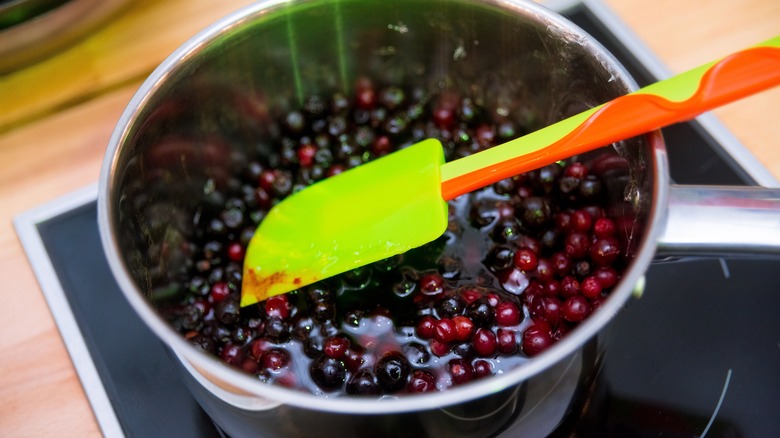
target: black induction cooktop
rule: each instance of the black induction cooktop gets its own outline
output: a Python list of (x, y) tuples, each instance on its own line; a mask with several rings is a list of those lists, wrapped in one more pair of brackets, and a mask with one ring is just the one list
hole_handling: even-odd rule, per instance
[[(618, 316), (599, 372), (590, 386), (587, 399), (553, 432), (554, 436), (608, 437), (780, 437), (780, 264), (779, 260), (740, 257), (689, 259), (651, 265), (642, 298), (631, 302)], [(96, 220), (96, 188), (92, 186), (16, 217), (16, 226), (102, 430), (106, 436), (164, 436), (211, 437), (223, 435), (180, 382), (166, 348), (141, 321), (123, 297), (110, 272), (101, 247)], [(776, 185), (775, 181), (711, 116), (664, 129), (673, 181), (687, 184)], [(640, 85), (648, 84), (667, 74), (637, 39), (602, 5), (595, 1), (559, 3), (562, 12), (598, 39), (621, 60)]]

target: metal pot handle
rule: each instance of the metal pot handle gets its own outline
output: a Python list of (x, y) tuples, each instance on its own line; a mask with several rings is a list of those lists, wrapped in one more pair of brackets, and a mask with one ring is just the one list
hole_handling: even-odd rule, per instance
[(657, 253), (663, 256), (686, 255), (780, 255), (780, 190), (761, 187), (670, 185), (666, 224), (657, 243)]

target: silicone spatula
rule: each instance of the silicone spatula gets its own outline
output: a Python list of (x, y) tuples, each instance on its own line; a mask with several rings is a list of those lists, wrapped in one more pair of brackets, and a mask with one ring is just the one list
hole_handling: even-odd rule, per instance
[(464, 158), (445, 163), (441, 144), (435, 139), (426, 140), (312, 185), (290, 196), (272, 208), (257, 229), (247, 248), (244, 265), (241, 306), (246, 306), (265, 299), (406, 251), (434, 240), (444, 233), (448, 222), (447, 201), (493, 183), (605, 145), (695, 117), (703, 112), (780, 84), (780, 40), (780, 35), (761, 44), (732, 54), (722, 59), (653, 84), (519, 138)]

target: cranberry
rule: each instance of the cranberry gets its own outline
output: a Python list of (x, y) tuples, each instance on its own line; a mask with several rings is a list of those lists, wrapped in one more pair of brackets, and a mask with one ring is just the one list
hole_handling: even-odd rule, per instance
[(221, 281), (213, 284), (210, 291), (210, 295), (213, 302), (218, 303), (225, 299), (230, 293), (229, 287), (227, 283)]
[(517, 340), (516, 333), (514, 330), (502, 328), (499, 328), (496, 333), (496, 337), (498, 348), (499, 353), (506, 355), (512, 355), (516, 353), (518, 348), (517, 344)]
[(447, 318), (443, 318), (435, 322), (434, 329), (434, 335), (435, 339), (441, 342), (446, 343), (454, 341), (457, 337), (456, 326), (452, 319)]
[(298, 162), (302, 167), (309, 168), (313, 166), (314, 162), (315, 155), (317, 151), (317, 147), (311, 144), (304, 144), (298, 148), (297, 153)]
[(531, 312), (533, 316), (541, 318), (551, 326), (556, 326), (561, 318), (562, 304), (558, 298), (551, 296), (544, 296), (535, 301), (531, 307)]
[(608, 289), (612, 287), (617, 284), (619, 278), (618, 274), (614, 268), (610, 267), (606, 267), (602, 266), (602, 267), (597, 268), (593, 274), (593, 276), (597, 278), (603, 289)]
[(603, 237), (596, 240), (593, 244), (590, 251), (591, 254), (591, 258), (596, 265), (601, 266), (607, 266), (613, 263), (620, 254), (621, 250), (616, 238), (610, 237)]
[(602, 286), (597, 277), (593, 276), (589, 276), (582, 280), (582, 286), (581, 284), (582, 295), (587, 298), (592, 299), (600, 296), (602, 292)]
[(434, 376), (429, 372), (422, 370), (416, 370), (412, 373), (407, 386), (407, 390), (413, 393), (422, 393), (434, 391), (436, 390), (436, 381)]
[(436, 321), (431, 315), (426, 315), (419, 319), (416, 325), (415, 331), (418, 336), (423, 339), (429, 339), (433, 337), (435, 333)]
[(482, 293), (479, 289), (469, 287), (464, 289), (460, 292), (460, 296), (465, 305), (468, 305), (482, 297)]
[(277, 295), (271, 297), (266, 300), (265, 305), (265, 311), (268, 316), (274, 318), (278, 318), (283, 320), (289, 317), (291, 307), (286, 295)]
[(243, 363), (244, 357), (244, 350), (240, 346), (232, 344), (226, 344), (223, 348), (220, 354), (220, 358), (226, 363), (233, 366), (239, 367)]
[(587, 167), (583, 164), (579, 162), (574, 162), (569, 164), (564, 168), (563, 175), (580, 179), (584, 178), (588, 172)]
[(489, 361), (480, 359), (480, 360), (475, 361), (473, 365), (474, 375), (475, 378), (482, 378), (487, 377), (493, 374), (492, 367)]
[(444, 288), (444, 280), (442, 276), (438, 274), (434, 273), (428, 273), (423, 275), (420, 279), (419, 284), (420, 290), (423, 294), (428, 295), (437, 295), (443, 292)]
[(454, 385), (459, 385), (467, 383), (473, 380), (474, 374), (472, 367), (468, 362), (462, 359), (452, 359), (448, 364), (449, 371)]
[(528, 272), (532, 271), (536, 269), (538, 265), (538, 259), (535, 252), (529, 249), (525, 248), (521, 248), (515, 252), (514, 259), (514, 263), (516, 267), (524, 271)]
[(237, 242), (233, 242), (228, 246), (227, 253), (229, 259), (233, 261), (238, 262), (243, 261), (244, 255), (244, 249), (241, 244)]
[(279, 348), (275, 348), (269, 350), (263, 354), (262, 359), (262, 365), (265, 369), (272, 370), (278, 370), (286, 366), (289, 362), (289, 354), (284, 350)]
[(557, 252), (551, 256), (551, 260), (550, 260), (556, 273), (560, 275), (564, 276), (570, 273), (572, 268), (572, 261), (566, 253), (561, 252)]
[(582, 232), (575, 232), (568, 233), (565, 240), (565, 251), (567, 255), (573, 258), (578, 259), (585, 257), (590, 250), (590, 241), (588, 235)]
[(554, 343), (548, 327), (540, 326), (539, 327), (535, 324), (525, 330), (522, 336), (522, 350), (527, 356), (532, 357), (537, 355), (547, 349)]
[(573, 276), (567, 275), (560, 281), (561, 287), (561, 291), (563, 296), (569, 296), (578, 295), (581, 290), (581, 286), (579, 281)]
[(323, 353), (327, 356), (336, 359), (343, 359), (351, 344), (348, 338), (341, 336), (334, 336), (326, 339), (323, 346)]
[(539, 258), (536, 272), (536, 276), (541, 282), (548, 281), (553, 278), (555, 272), (555, 268), (551, 260), (546, 258)]
[(514, 326), (520, 323), (522, 314), (519, 307), (516, 303), (509, 301), (505, 301), (497, 304), (495, 308), (495, 323), (501, 326)]
[(474, 330), (474, 325), (472, 321), (467, 317), (461, 315), (457, 315), (452, 318), (452, 320), (455, 326), (455, 340), (460, 341), (465, 341), (471, 338)]
[(448, 343), (440, 341), (437, 339), (432, 339), (430, 343), (430, 348), (432, 353), (437, 356), (440, 357), (446, 356), (450, 351), (450, 346)]
[(579, 296), (574, 296), (567, 298), (563, 304), (561, 314), (566, 321), (575, 322), (579, 322), (585, 319), (585, 317), (589, 315), (591, 311), (591, 307), (586, 298)]
[(574, 230), (582, 232), (586, 232), (590, 230), (593, 224), (593, 219), (590, 214), (587, 210), (577, 210), (572, 213), (572, 221), (571, 225)]
[(477, 354), (484, 357), (488, 357), (494, 355), (497, 347), (497, 342), (495, 334), (490, 329), (481, 328), (476, 331), (472, 344)]
[(607, 237), (611, 236), (615, 233), (616, 227), (615, 222), (611, 219), (604, 217), (600, 217), (602, 218), (598, 218), (594, 224), (593, 231), (596, 237)]

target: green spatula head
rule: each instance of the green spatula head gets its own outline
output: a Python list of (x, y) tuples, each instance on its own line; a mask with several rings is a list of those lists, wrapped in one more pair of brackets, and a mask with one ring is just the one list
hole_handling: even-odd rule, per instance
[[(325, 183), (318, 183), (290, 196), (270, 210), (258, 228), (248, 247), (244, 266), (241, 305), (246, 306), (276, 295), (291, 291), (325, 278), (416, 248), (437, 238), (446, 230), (448, 219), (448, 207), (442, 196), (440, 169), (444, 161), (443, 149), (438, 140), (429, 139), (384, 157), (327, 179)], [(309, 218), (305, 224), (301, 218)]]

